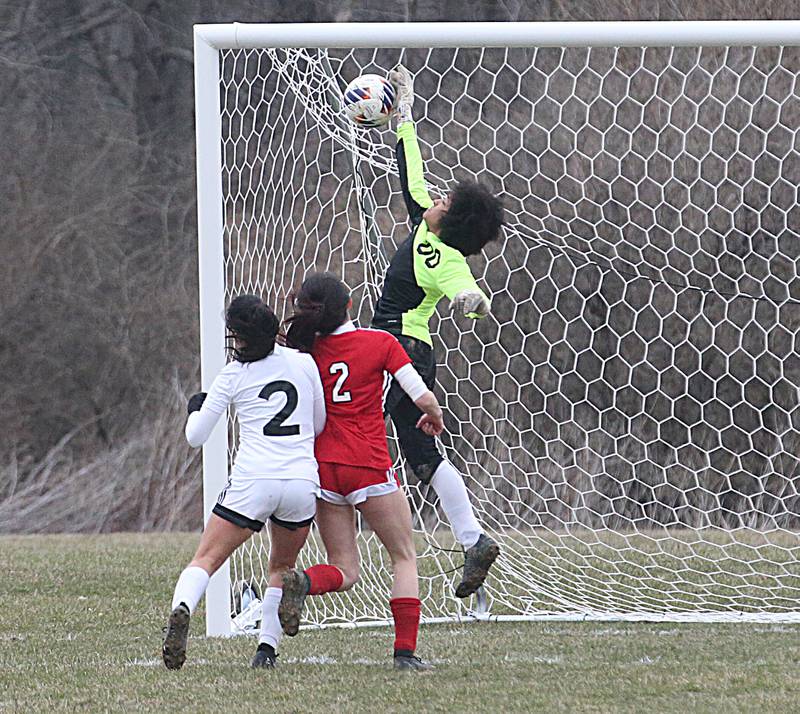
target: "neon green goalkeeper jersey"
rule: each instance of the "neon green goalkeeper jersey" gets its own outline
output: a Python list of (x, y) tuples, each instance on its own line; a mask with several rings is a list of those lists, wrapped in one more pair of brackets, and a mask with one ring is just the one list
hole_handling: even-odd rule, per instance
[(402, 191), (412, 226), (410, 236), (400, 245), (387, 270), (382, 293), (376, 305), (372, 326), (399, 335), (405, 335), (433, 345), (428, 324), (438, 302), (445, 296), (451, 300), (462, 290), (479, 290), (465, 257), (460, 251), (444, 243), (428, 229), (422, 213), (434, 204), (427, 190), (423, 172), (423, 164), (413, 123), (409, 121), (398, 126), (397, 160)]

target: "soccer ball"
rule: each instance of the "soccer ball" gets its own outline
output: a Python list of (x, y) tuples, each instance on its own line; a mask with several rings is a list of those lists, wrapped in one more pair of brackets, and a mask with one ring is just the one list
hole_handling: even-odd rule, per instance
[(344, 92), (343, 99), (343, 110), (348, 118), (361, 127), (379, 127), (388, 123), (392, 113), (395, 97), (395, 89), (387, 79), (376, 74), (365, 74), (350, 82)]

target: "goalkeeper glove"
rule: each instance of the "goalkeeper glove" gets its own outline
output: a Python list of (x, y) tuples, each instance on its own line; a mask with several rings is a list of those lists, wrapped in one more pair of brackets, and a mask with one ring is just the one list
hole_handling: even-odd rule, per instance
[(412, 120), (412, 116), (411, 111), (414, 100), (413, 78), (409, 71), (400, 63), (396, 68), (389, 73), (389, 79), (395, 89), (396, 96), (395, 107), (395, 113), (398, 118), (398, 122), (401, 124)]
[(193, 395), (188, 401), (187, 409), (189, 414), (193, 412), (198, 411), (201, 409), (203, 403), (206, 398), (207, 394), (206, 392), (200, 392)]
[(451, 310), (457, 312), (474, 319), (484, 317), (489, 314), (491, 305), (486, 296), (480, 290), (463, 290), (456, 295), (451, 303)]

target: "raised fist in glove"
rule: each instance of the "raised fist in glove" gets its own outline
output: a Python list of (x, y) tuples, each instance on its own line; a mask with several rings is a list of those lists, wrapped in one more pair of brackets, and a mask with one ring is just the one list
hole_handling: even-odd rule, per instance
[(484, 317), (489, 314), (491, 305), (486, 296), (480, 290), (463, 290), (456, 295), (451, 303), (451, 310), (457, 313), (473, 318), (479, 318)]
[(395, 88), (396, 95), (395, 106), (395, 112), (400, 122), (401, 123), (412, 120), (411, 111), (414, 100), (413, 78), (409, 71), (400, 63), (396, 68), (389, 73), (389, 80)]
[(188, 413), (190, 414), (201, 409), (203, 403), (206, 398), (207, 394), (206, 392), (200, 392), (195, 394), (189, 399), (187, 407)]

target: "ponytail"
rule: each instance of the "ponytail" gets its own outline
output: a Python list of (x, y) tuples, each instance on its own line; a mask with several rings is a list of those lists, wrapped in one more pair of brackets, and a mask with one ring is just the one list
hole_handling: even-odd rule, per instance
[(317, 335), (328, 335), (348, 320), (348, 309), (350, 301), (350, 294), (345, 284), (330, 273), (316, 273), (306, 278), (295, 298), (295, 310), (293, 315), (285, 321), (288, 326), (286, 337), (286, 345), (304, 352), (312, 352)]
[(324, 306), (318, 303), (310, 302), (301, 302), (300, 298), (296, 298), (294, 314), (286, 320), (288, 327), (286, 334), (286, 344), (290, 347), (308, 353), (312, 350), (324, 313)]
[(229, 305), (225, 317), (226, 327), (229, 333), (228, 337), (240, 341), (244, 344), (240, 347), (234, 346), (230, 348), (233, 358), (237, 361), (243, 363), (254, 362), (264, 358), (273, 352), (277, 335), (279, 330), (279, 321), (273, 311), (262, 299), (255, 295), (246, 294), (235, 297)]

